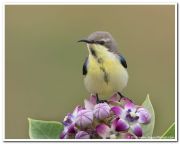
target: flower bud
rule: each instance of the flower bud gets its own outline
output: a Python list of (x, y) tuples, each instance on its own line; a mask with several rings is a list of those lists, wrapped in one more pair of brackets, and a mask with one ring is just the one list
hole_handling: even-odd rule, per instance
[(111, 109), (109, 105), (106, 103), (100, 103), (96, 105), (95, 106), (94, 111), (94, 115), (97, 119), (102, 120), (108, 117), (110, 113), (110, 109)]
[(109, 126), (108, 126), (105, 124), (98, 124), (100, 125), (96, 126), (96, 131), (98, 135), (104, 139), (108, 137), (110, 134), (110, 130)]
[(83, 131), (79, 131), (75, 136), (75, 139), (89, 139), (90, 137), (90, 136), (87, 132)]
[(77, 115), (76, 121), (76, 125), (80, 127), (81, 128), (85, 128), (92, 124), (93, 120), (93, 112), (91, 110), (87, 110), (83, 109), (85, 110), (80, 110)]
[(151, 118), (151, 116), (149, 112), (144, 108), (140, 108), (138, 109), (137, 110), (137, 116), (139, 117), (138, 121), (139, 123), (143, 123), (146, 124), (150, 122)]

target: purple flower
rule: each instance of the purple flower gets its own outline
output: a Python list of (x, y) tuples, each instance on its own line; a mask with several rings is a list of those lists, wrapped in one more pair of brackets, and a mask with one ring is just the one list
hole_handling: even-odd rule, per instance
[(93, 121), (93, 112), (90, 110), (80, 110), (77, 115), (76, 120), (76, 125), (80, 127), (81, 128), (85, 128), (91, 125)]
[(124, 109), (123, 108), (119, 106), (115, 106), (111, 108), (111, 112), (112, 110), (115, 115), (120, 117), (128, 121), (129, 122), (136, 122), (146, 124), (144, 123), (149, 123), (151, 118), (151, 117), (148, 111), (145, 109), (144, 108), (135, 106), (133, 103), (129, 103), (125, 104)]
[(94, 114), (95, 117), (100, 120), (104, 120), (103, 119), (108, 117), (110, 113), (110, 109), (111, 109), (109, 105), (106, 103), (101, 103), (97, 104), (96, 101), (97, 98), (95, 97), (97, 96), (91, 95), (92, 96), (88, 99), (90, 100), (86, 100), (84, 101), (85, 107), (87, 110), (92, 110)]
[(94, 115), (97, 119), (102, 120), (108, 117), (110, 113), (110, 109), (111, 109), (109, 105), (106, 103), (98, 103), (100, 104), (96, 104), (94, 108)]
[(67, 116), (65, 116), (63, 123), (65, 126), (68, 126), (72, 124), (73, 120), (73, 115), (70, 113), (68, 113)]
[(136, 113), (138, 117), (139, 117), (138, 122), (141, 123), (145, 124), (150, 122), (151, 118), (151, 116), (149, 112), (145, 109), (141, 107), (139, 108), (138, 108)]
[(110, 136), (110, 130), (109, 126), (108, 126), (104, 124), (100, 124), (96, 126), (96, 131), (98, 135), (104, 139)]
[(75, 134), (76, 130), (75, 125), (75, 120), (77, 116), (77, 114), (81, 109), (82, 111), (82, 107), (81, 106), (77, 106), (71, 115), (71, 113), (68, 113), (66, 117), (65, 117), (63, 122), (64, 126), (64, 129), (60, 136), (61, 139), (65, 139), (69, 137), (69, 134)]
[(127, 103), (124, 107), (125, 119), (130, 122), (133, 122), (138, 120), (139, 118), (138, 114), (137, 116), (137, 111), (135, 110), (137, 110), (136, 106), (132, 103)]
[(81, 106), (77, 106), (74, 110), (73, 113), (68, 113), (67, 116), (65, 116), (63, 123), (65, 126), (68, 126), (74, 123), (76, 118), (79, 111), (83, 109)]
[[(124, 110), (123, 108), (119, 106), (115, 106), (111, 108), (111, 111), (119, 118), (123, 119), (129, 123), (127, 123), (128, 127), (130, 125), (132, 126), (130, 126), (133, 132), (137, 137), (141, 137), (143, 134), (142, 128), (140, 124), (138, 123), (142, 123), (145, 124), (150, 122), (151, 117), (148, 111), (145, 109), (141, 107), (138, 107), (131, 102), (129, 102), (124, 105)], [(117, 131), (117, 124), (119, 123), (115, 122), (118, 120), (116, 118), (114, 124), (113, 122), (113, 125)]]
[(122, 107), (118, 106), (113, 106), (111, 109), (112, 112), (117, 116), (118, 116), (122, 115), (123, 111), (124, 111)]
[(61, 139), (66, 139), (70, 137), (68, 136), (76, 133), (76, 128), (74, 124), (71, 125), (66, 127), (64, 127), (64, 129), (60, 136)]
[(75, 139), (89, 139), (90, 137), (90, 136), (87, 132), (83, 131), (79, 131), (75, 136)]
[(108, 100), (107, 99), (107, 103), (96, 103), (96, 97), (95, 95), (91, 95), (89, 99), (84, 101), (84, 107), (78, 106), (77, 106), (73, 112), (74, 113), (68, 113), (63, 122), (64, 126), (64, 129), (60, 136), (60, 138), (65, 139), (75, 138), (76, 139), (95, 139), (99, 138), (106, 139), (115, 139), (119, 138), (126, 139), (132, 139), (141, 138), (143, 135), (143, 130), (141, 126), (143, 124), (144, 126), (150, 122), (151, 118), (151, 116), (147, 109), (144, 108), (136, 105), (126, 98), (122, 98), (120, 99), (119, 95), (115, 94)]
[(112, 125), (112, 129), (118, 132), (127, 131), (129, 128), (129, 124), (123, 119), (117, 118), (113, 120)]

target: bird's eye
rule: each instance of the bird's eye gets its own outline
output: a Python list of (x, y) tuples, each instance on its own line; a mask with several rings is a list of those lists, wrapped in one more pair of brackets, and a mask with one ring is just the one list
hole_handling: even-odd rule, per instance
[(104, 45), (105, 43), (105, 41), (101, 41), (103, 40), (96, 42), (101, 45)]

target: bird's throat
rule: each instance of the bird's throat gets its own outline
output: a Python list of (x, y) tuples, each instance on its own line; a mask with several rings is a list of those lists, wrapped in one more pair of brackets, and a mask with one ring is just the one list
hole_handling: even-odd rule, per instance
[(109, 57), (110, 53), (107, 48), (101, 45), (97, 44), (91, 44), (89, 45), (88, 46), (88, 50), (90, 55), (96, 59), (98, 63), (103, 63), (103, 61)]
[(103, 74), (103, 78), (105, 83), (108, 84), (110, 80), (110, 78), (109, 73), (108, 73), (105, 65), (103, 64), (107, 61), (109, 61), (108, 59), (110, 58), (109, 55), (110, 52), (106, 50), (108, 49), (101, 47), (103, 46), (96, 45), (93, 47), (87, 47), (89, 48), (90, 58), (90, 62), (91, 60), (94, 61), (100, 70)]

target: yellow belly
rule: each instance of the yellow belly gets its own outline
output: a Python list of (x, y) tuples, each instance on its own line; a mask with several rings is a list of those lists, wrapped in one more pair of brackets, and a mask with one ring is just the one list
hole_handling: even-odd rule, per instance
[(110, 96), (114, 93), (116, 92), (120, 92), (126, 87), (128, 80), (128, 75), (127, 71), (120, 63), (118, 59), (114, 57), (104, 60), (103, 65), (109, 77), (109, 80), (107, 84), (104, 79), (104, 72), (100, 69), (100, 65), (97, 61), (97, 60), (90, 56), (89, 59), (88, 68), (88, 72), (84, 79), (85, 86), (87, 90), (91, 93), (96, 93), (102, 96)]

